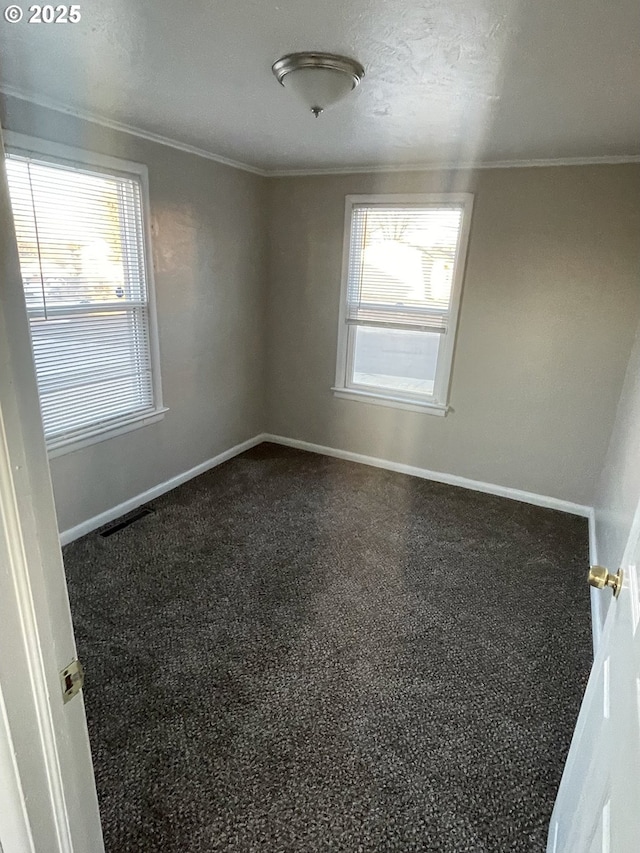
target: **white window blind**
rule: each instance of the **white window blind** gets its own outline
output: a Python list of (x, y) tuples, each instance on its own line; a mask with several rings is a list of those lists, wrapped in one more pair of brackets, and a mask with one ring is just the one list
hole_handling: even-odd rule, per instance
[(55, 163), (10, 152), (6, 164), (31, 331), (45, 435), (50, 445), (75, 437), (82, 437), (155, 410), (150, 341), (149, 295), (145, 263), (140, 176), (114, 173), (68, 163)]
[(463, 210), (461, 205), (438, 205), (428, 206), (355, 204), (352, 211), (349, 262), (347, 277), (347, 301), (346, 322), (351, 325), (411, 329), (442, 333), (447, 332), (452, 291), (453, 276), (460, 235)]

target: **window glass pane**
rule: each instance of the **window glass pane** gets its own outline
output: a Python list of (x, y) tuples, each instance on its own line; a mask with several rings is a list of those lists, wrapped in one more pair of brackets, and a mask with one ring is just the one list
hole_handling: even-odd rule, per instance
[(12, 153), (7, 158), (7, 172), (33, 347), (45, 436), (51, 442), (81, 437), (130, 417), (152, 411), (155, 403), (151, 359), (148, 290), (145, 266), (141, 184), (139, 176), (99, 171), (69, 163), (51, 163)]
[(380, 388), (410, 394), (433, 396), (437, 359), (442, 335), (437, 333), (370, 327), (355, 327), (354, 332), (354, 353), (352, 382), (356, 385), (369, 386), (373, 389)]
[(404, 325), (425, 330), (446, 331), (451, 300), (453, 279), (462, 218), (462, 208), (458, 206), (390, 206), (361, 204), (353, 207), (347, 294), (347, 316), (349, 321)]
[(118, 176), (102, 175), (22, 159), (10, 155), (6, 163), (27, 305), (31, 311), (53, 309), (100, 302), (141, 302), (147, 298), (144, 270), (140, 188), (136, 180)]
[(43, 421), (47, 437), (52, 439), (105, 421), (153, 408), (153, 391), (150, 365), (147, 357), (148, 337), (142, 309), (135, 308), (128, 311), (112, 311), (44, 320), (32, 320), (31, 329)]

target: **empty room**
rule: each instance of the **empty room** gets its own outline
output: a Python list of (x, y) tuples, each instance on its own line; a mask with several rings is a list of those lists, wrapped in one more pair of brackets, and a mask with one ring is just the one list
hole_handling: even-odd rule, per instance
[(0, 359), (0, 772), (1, 853), (311, 853), (319, 850), (352, 853), (636, 853), (640, 848), (640, 264), (640, 8), (636, 2), (363, 2), (122, 3), (4, 6), (0, 23), (0, 123), (2, 129)]

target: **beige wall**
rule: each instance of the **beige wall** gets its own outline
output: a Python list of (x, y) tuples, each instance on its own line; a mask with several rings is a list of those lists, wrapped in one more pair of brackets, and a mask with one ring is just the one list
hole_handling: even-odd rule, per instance
[[(593, 502), (596, 484), (604, 459), (640, 307), (640, 165), (487, 170), (455, 175), (439, 173), (367, 174), (270, 179), (268, 205), (270, 235), (268, 367), (269, 371), (267, 429), (273, 433), (589, 505)], [(335, 398), (330, 390), (335, 371), (345, 195), (352, 193), (424, 192), (472, 191), (475, 203), (450, 396), (452, 411), (444, 418)]]
[(6, 98), (3, 105), (2, 124), (7, 129), (147, 164), (149, 171), (151, 218), (164, 402), (170, 409), (163, 421), (52, 460), (51, 465), (60, 530), (65, 530), (140, 493), (253, 436), (261, 430), (264, 405), (263, 369), (265, 297), (264, 283), (265, 245), (263, 222), (265, 179), (125, 134)]
[[(143, 163), (149, 168), (153, 245), (164, 397), (170, 410), (162, 422), (51, 460), (60, 529), (65, 530), (114, 506), (263, 431), (589, 505), (593, 503), (639, 313), (640, 165), (485, 170), (459, 174), (428, 172), (267, 179), (5, 97), (1, 120), (8, 129)], [(472, 191), (476, 196), (452, 381), (451, 412), (444, 418), (335, 398), (329, 388), (334, 382), (345, 194), (426, 191)]]

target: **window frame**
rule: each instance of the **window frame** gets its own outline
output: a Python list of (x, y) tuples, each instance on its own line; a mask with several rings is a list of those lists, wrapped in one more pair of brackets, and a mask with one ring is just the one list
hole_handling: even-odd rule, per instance
[(59, 166), (77, 168), (139, 180), (142, 212), (143, 253), (146, 278), (150, 363), (153, 394), (153, 408), (141, 413), (125, 415), (107, 424), (88, 426), (74, 435), (57, 437), (46, 441), (49, 458), (54, 458), (115, 437), (162, 420), (168, 409), (163, 403), (162, 393), (158, 328), (154, 273), (151, 241), (148, 169), (146, 165), (5, 130), (3, 134), (6, 153), (32, 157), (44, 163), (50, 162)]
[[(336, 397), (435, 415), (444, 416), (449, 409), (449, 400), (453, 359), (457, 334), (459, 313), (467, 256), (474, 196), (470, 193), (422, 193), (418, 194), (384, 194), (346, 195), (345, 202), (342, 271), (338, 328), (338, 339), (335, 383), (332, 390)], [(448, 330), (441, 335), (440, 347), (437, 360), (433, 395), (429, 396), (412, 393), (395, 393), (391, 390), (379, 389), (354, 383), (351, 378), (353, 374), (354, 346), (356, 326), (347, 323), (347, 298), (353, 210), (355, 205), (400, 205), (425, 206), (446, 204), (459, 206), (463, 209), (450, 301)]]

